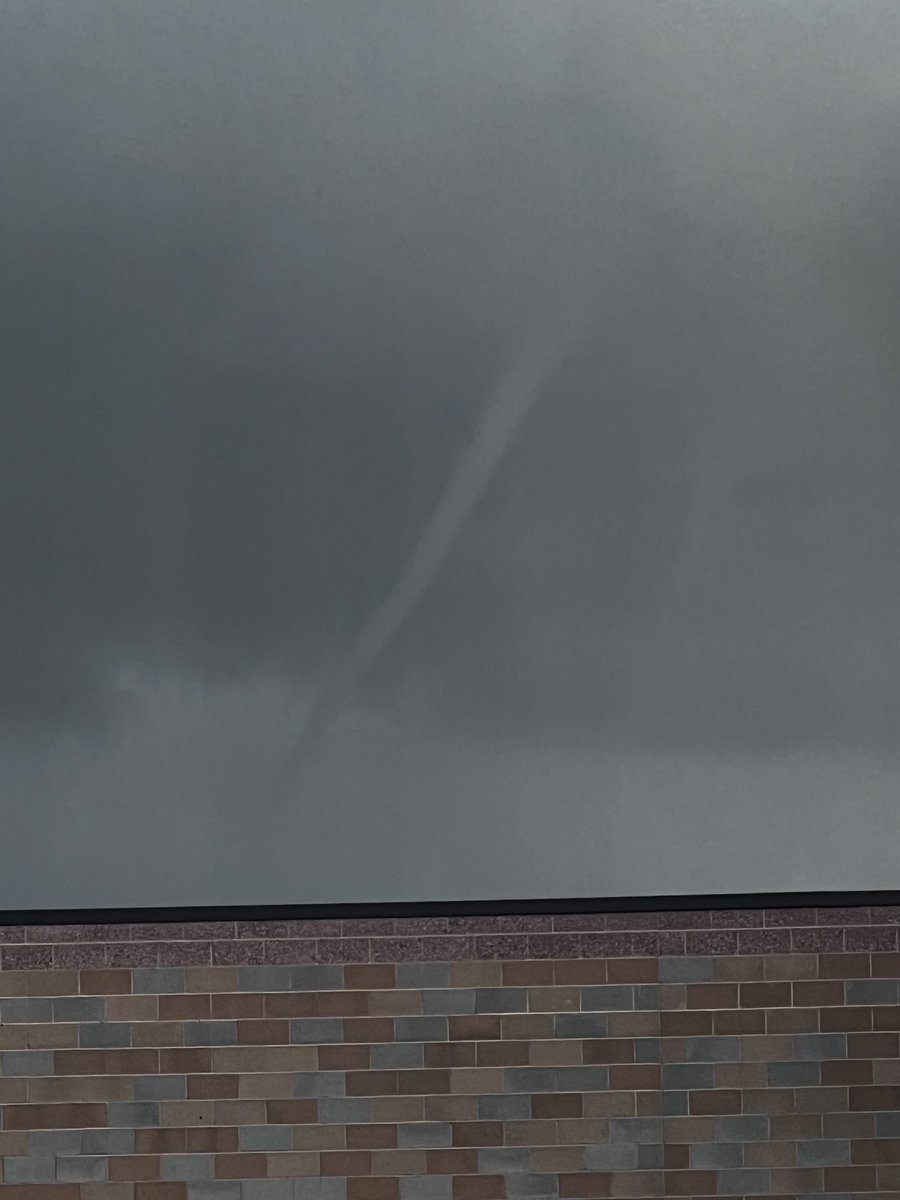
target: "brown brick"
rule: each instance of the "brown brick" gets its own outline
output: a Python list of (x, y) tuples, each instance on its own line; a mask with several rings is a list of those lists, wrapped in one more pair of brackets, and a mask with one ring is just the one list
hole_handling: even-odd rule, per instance
[(554, 1038), (555, 1034), (553, 1017), (549, 1014), (541, 1013), (530, 1013), (526, 1014), (509, 1014), (501, 1017), (501, 1036), (505, 1039), (515, 1040), (546, 1039)]
[(26, 995), (31, 996), (64, 996), (76, 993), (78, 988), (78, 972), (74, 970), (42, 970), (29, 970), (25, 971)]
[(79, 978), (78, 989), (82, 995), (97, 995), (106, 996), (131, 994), (132, 990), (132, 974), (130, 970), (122, 969), (86, 969), (79, 972)]
[[(581, 1145), (596, 1144), (609, 1141), (609, 1120), (602, 1118), (575, 1118), (556, 1121), (537, 1121), (505, 1122), (505, 1145), (518, 1145), (551, 1144), (555, 1143)], [(531, 1136), (523, 1133), (521, 1140), (514, 1140), (513, 1129), (517, 1126), (534, 1130)]]
[(261, 1153), (238, 1153), (229, 1154), (217, 1154), (215, 1160), (215, 1177), (221, 1179), (249, 1179), (262, 1178), (267, 1175), (267, 1164), (266, 1155)]
[(211, 1014), (211, 999), (209, 994), (197, 993), (186, 994), (163, 994), (158, 997), (159, 1020), (164, 1021), (173, 1021), (199, 1019), (208, 1019)]
[(74, 1049), (72, 1050), (59, 1050), (54, 1053), (54, 1066), (56, 1075), (96, 1075), (106, 1073), (106, 1058), (107, 1052), (103, 1050), (86, 1050)]
[(659, 979), (659, 968), (658, 959), (654, 957), (630, 957), (626, 958), (607, 960), (607, 975), (609, 983), (656, 983)]
[(768, 1068), (766, 1063), (760, 1062), (743, 1062), (739, 1063), (715, 1063), (715, 1086), (727, 1088), (762, 1088), (766, 1086), (768, 1081)]
[(686, 1005), (688, 1009), (728, 1009), (738, 1007), (738, 984), (710, 983), (708, 984), (691, 984), (686, 986)]
[(411, 1095), (442, 1094), (450, 1092), (451, 1075), (449, 1070), (427, 1069), (423, 1070), (402, 1070), (397, 1072), (397, 1092), (402, 1095)]
[(11, 1105), (3, 1111), (4, 1130), (57, 1129), (96, 1128), (106, 1126), (106, 1105), (96, 1103), (71, 1103), (69, 1104), (27, 1104)]
[(20, 1027), (14, 1026), (0, 1027), (0, 1033), (4, 1028), (14, 1030), (23, 1029), (25, 1043), (28, 1049), (65, 1049), (78, 1047), (78, 1024), (42, 1024)]
[(562, 1173), (559, 1177), (559, 1195), (563, 1198), (575, 1197), (582, 1198), (598, 1198), (611, 1196), (611, 1174), (603, 1172), (587, 1172), (585, 1173)]
[(559, 1012), (578, 1011), (581, 1005), (581, 989), (574, 987), (554, 987), (530, 987), (528, 995), (528, 1006), (531, 1013)]
[(900, 1059), (892, 1058), (873, 1061), (873, 1082), (877, 1084), (900, 1085)]
[(455, 1041), (477, 1041), (501, 1037), (500, 1017), (490, 1015), (476, 1015), (474, 1016), (451, 1016), (448, 1021), (449, 1029), (449, 1039)]
[(394, 1027), (393, 1022), (390, 1018), (370, 1017), (346, 1017), (343, 1022), (344, 1042), (384, 1043), (394, 1040)]
[(659, 994), (659, 1006), (661, 1010), (682, 1010), (687, 1007), (686, 990), (686, 984), (661, 984)]
[(792, 1058), (794, 1045), (791, 1035), (767, 1035), (758, 1035), (740, 1036), (741, 1057), (742, 1061), (753, 1062), (773, 1062), (786, 1061)]
[(896, 1058), (900, 1052), (900, 1037), (895, 1033), (850, 1033), (847, 1038), (848, 1058)]
[(813, 954), (776, 954), (763, 956), (763, 977), (768, 980), (787, 980), (817, 978), (818, 964), (817, 956)]
[(808, 1193), (821, 1191), (823, 1180), (823, 1171), (819, 1168), (790, 1168), (786, 1169), (775, 1169), (772, 1173), (772, 1188), (774, 1193), (781, 1195), (785, 1193), (797, 1194), (803, 1192)]
[(555, 981), (553, 961), (549, 960), (531, 960), (527, 961), (505, 961), (501, 965), (502, 982), (504, 986), (525, 986), (531, 988), (540, 988), (552, 986)]
[(713, 1030), (713, 1012), (704, 1010), (675, 1010), (660, 1013), (660, 1032), (663, 1037), (681, 1036), (679, 1037), (711, 1035)]
[(824, 1172), (824, 1183), (826, 1191), (845, 1191), (858, 1192), (874, 1190), (877, 1185), (876, 1169), (872, 1166), (845, 1166), (843, 1167), (825, 1167)]
[(791, 1004), (791, 993), (792, 985), (788, 982), (753, 982), (740, 984), (740, 1006), (747, 1008), (765, 1008), (786, 1007)]
[(868, 1085), (873, 1083), (873, 1069), (871, 1061), (861, 1060), (838, 1060), (821, 1063), (821, 1081), (823, 1085), (846, 1087), (852, 1085)]
[[(760, 1015), (764, 1015), (766, 1032), (773, 1034), (815, 1032), (819, 1030), (819, 1010), (815, 1008), (785, 1008), (768, 1010)], [(755, 1012), (760, 1010), (747, 1010)]]
[[(106, 1014), (108, 1019), (112, 1021), (139, 1022), (156, 1022), (158, 1017), (158, 995), (133, 995), (111, 996), (106, 999)], [(134, 1042), (134, 1036), (131, 1044), (143, 1044)]]
[(627, 1010), (607, 1013), (608, 1027), (608, 1036), (613, 1037), (660, 1037), (660, 1015), (658, 1011), (648, 1010), (643, 1011), (639, 1010), (631, 1011)]
[(540, 1119), (581, 1118), (583, 1113), (583, 1096), (579, 1093), (535, 1093), (531, 1099), (532, 1117)]
[(691, 1115), (722, 1114), (732, 1114), (741, 1112), (741, 1091), (729, 1089), (717, 1089), (715, 1090), (697, 1090), (689, 1093), (689, 1111)]
[(552, 1146), (534, 1148), (532, 1152), (532, 1160), (535, 1171), (539, 1173), (557, 1173), (584, 1170), (584, 1148), (579, 1146)]
[(279, 1124), (302, 1124), (315, 1122), (318, 1118), (317, 1104), (314, 1099), (275, 1099), (266, 1102), (266, 1119), (268, 1123)]
[(844, 1004), (844, 987), (842, 981), (834, 980), (810, 980), (794, 982), (792, 992), (794, 1006), (805, 1006), (820, 1007)]
[(726, 982), (746, 982), (764, 979), (764, 964), (762, 956), (738, 956), (728, 955), (719, 957), (713, 958), (713, 975), (715, 981)]
[(266, 1123), (266, 1099), (226, 1099), (214, 1101), (214, 1123), (221, 1126), (238, 1125), (253, 1125)]
[(213, 1070), (230, 1073), (307, 1071), (316, 1069), (318, 1061), (317, 1048), (313, 1045), (238, 1046), (215, 1048), (212, 1053)]
[(242, 1099), (284, 1099), (293, 1097), (293, 1074), (288, 1072), (245, 1073), (238, 1076), (238, 1097)]
[(180, 1022), (164, 1022), (148, 1021), (135, 1024), (132, 1030), (132, 1042), (135, 1047), (181, 1047), (183, 1043), (184, 1028)]
[(28, 1095), (27, 1082), (25, 1078), (0, 1078), (0, 1103), (8, 1103), (17, 1104), (25, 1101)]
[[(269, 1177), (278, 1178), (291, 1178), (317, 1176), (319, 1172), (319, 1153), (312, 1151), (293, 1151), (291, 1152), (280, 1152), (266, 1155), (268, 1172)], [(327, 1127), (318, 1128), (327, 1130)]]
[(820, 979), (847, 979), (866, 978), (870, 976), (871, 964), (869, 953), (836, 953), (818, 955), (819, 965), (818, 975)]
[(701, 1194), (716, 1195), (716, 1172), (691, 1170), (683, 1171), (675, 1171), (665, 1170), (665, 1193), (666, 1197), (679, 1196), (697, 1196)]
[(237, 1098), (238, 1094), (239, 1079), (238, 1075), (216, 1074), (201, 1074), (188, 1076), (187, 1081), (187, 1098), (192, 1100), (221, 1099)]
[(718, 1035), (753, 1034), (765, 1032), (766, 1024), (766, 1015), (764, 1010), (756, 1009), (727, 1009), (711, 1013), (714, 1031)]
[(171, 1101), (160, 1103), (159, 1110), (160, 1117), (159, 1122), (161, 1126), (170, 1126), (175, 1127), (205, 1125), (213, 1125), (215, 1121), (215, 1101)]
[(265, 1014), (265, 995), (261, 993), (221, 993), (210, 996), (211, 1018), (216, 1019), (240, 1019), (247, 1020), (262, 1019)]
[(210, 1048), (177, 1048), (161, 1049), (159, 1056), (159, 1069), (161, 1073), (184, 1074), (205, 1073), (210, 1071), (212, 1067), (212, 1053)]
[(388, 1148), (397, 1148), (397, 1125), (371, 1123), (350, 1125), (346, 1126), (346, 1147), (350, 1150), (368, 1150)]
[(187, 1130), (183, 1128), (136, 1128), (135, 1133), (135, 1150), (138, 1155), (155, 1155), (169, 1153), (185, 1153), (187, 1148)]
[(131, 1181), (154, 1180), (159, 1179), (160, 1171), (160, 1160), (157, 1154), (149, 1154), (139, 1155), (110, 1156), (108, 1167), (108, 1177), (110, 1181)]
[(505, 1200), (506, 1195), (505, 1184), (503, 1176), (472, 1175), (455, 1177), (453, 1181), (453, 1200)]
[[(316, 1124), (312, 1125), (294, 1126), (292, 1133), (292, 1148), (296, 1151), (313, 1151), (347, 1149), (344, 1126), (329, 1124)], [(378, 1124), (365, 1128), (379, 1128)]]
[(111, 1074), (152, 1074), (159, 1071), (160, 1051), (154, 1048), (124, 1048), (106, 1050), (106, 1071)]
[(675, 1143), (710, 1142), (716, 1139), (716, 1122), (714, 1117), (698, 1117), (679, 1116), (675, 1117), (665, 1117), (663, 1123), (664, 1141)]
[(270, 1046), (286, 1044), (290, 1042), (290, 1023), (285, 1019), (266, 1019), (262, 1020), (237, 1020), (238, 1042), (243, 1045), (257, 1045)]
[(802, 1114), (775, 1114), (770, 1117), (770, 1136), (773, 1142), (815, 1139), (822, 1137), (822, 1116), (814, 1113), (804, 1113)]
[(659, 1089), (661, 1085), (661, 1072), (658, 1064), (618, 1064), (610, 1066), (609, 1083), (611, 1088), (615, 1090), (650, 1090)]
[(365, 991), (318, 992), (316, 1011), (319, 1016), (361, 1017), (369, 1014), (369, 993)]
[(344, 968), (344, 977), (345, 987), (352, 991), (357, 990), (370, 990), (393, 989), (396, 984), (396, 973), (394, 964), (347, 964)]
[(373, 1016), (392, 1016), (415, 1015), (422, 1014), (422, 995), (420, 991), (406, 990), (395, 990), (369, 993), (369, 1013)]
[[(524, 1065), (529, 1062), (529, 1049), (532, 1044), (526, 1041), (489, 1041), (477, 1043), (476, 1062), (478, 1066), (509, 1066)], [(555, 1047), (557, 1043), (549, 1043)]]
[(631, 1116), (635, 1114), (636, 1106), (636, 1093), (630, 1091), (626, 1092), (605, 1091), (607, 1092), (585, 1093), (583, 1099), (583, 1111), (585, 1117)]
[(78, 1184), (47, 1184), (43, 1185), (25, 1184), (21, 1185), (3, 1184), (3, 1191), (4, 1200), (80, 1200), (80, 1190)]
[(237, 1152), (239, 1148), (239, 1132), (237, 1128), (194, 1127), (186, 1129), (186, 1149), (188, 1153), (230, 1153)]
[(671, 1170), (685, 1170), (689, 1168), (690, 1164), (690, 1146), (686, 1144), (668, 1144), (663, 1147), (664, 1153), (664, 1166)]
[(394, 1071), (371, 1071), (348, 1072), (346, 1076), (346, 1095), (351, 1096), (368, 1096), (396, 1094), (398, 1090), (398, 1073)]
[(843, 1006), (839, 1007), (824, 1008), (820, 1010), (820, 1029), (824, 1032), (853, 1032), (868, 1031), (872, 1029), (873, 1019), (872, 1008)]
[(472, 1122), (453, 1123), (452, 1127), (453, 1147), (498, 1146), (503, 1145), (504, 1131), (503, 1123), (498, 1121), (476, 1121)]
[(877, 1031), (900, 1031), (900, 1006), (880, 1006), (873, 1009), (873, 1028)]
[[(264, 1015), (268, 1018), (294, 1018), (314, 1016), (316, 1012), (316, 996), (314, 992), (301, 992), (297, 993), (281, 992), (257, 996), (264, 1002)], [(249, 1016), (257, 1016), (256, 1012), (245, 1014)]]
[(607, 961), (600, 959), (572, 959), (554, 961), (554, 980), (557, 985), (585, 985), (602, 984), (608, 982), (607, 967)]
[(320, 1168), (323, 1175), (372, 1175), (372, 1155), (370, 1151), (364, 1150), (324, 1150), (319, 1160)]
[(659, 1091), (650, 1090), (635, 1092), (635, 1111), (637, 1116), (661, 1116), (663, 1112), (663, 1104), (662, 1095)]
[(450, 1078), (450, 1089), (453, 1093), (481, 1095), (502, 1092), (504, 1085), (504, 1076), (502, 1068), (479, 1068), (460, 1068), (449, 1072)]
[(478, 1157), (476, 1149), (451, 1148), (453, 1149), (430, 1149), (426, 1151), (427, 1174), (471, 1174), (476, 1172), (478, 1168)]
[(234, 993), (237, 986), (237, 971), (235, 967), (221, 966), (215, 967), (194, 967), (185, 969), (185, 991), (190, 992), (225, 993)]
[(398, 1120), (419, 1119), (443, 1121), (460, 1121), (477, 1119), (477, 1097), (473, 1095), (450, 1095), (448, 1096), (400, 1097), (382, 1101), (387, 1104), (407, 1106), (416, 1102), (421, 1106), (423, 1117), (410, 1117), (398, 1110), (398, 1115), (388, 1118), (376, 1115), (379, 1101), (372, 1102), (376, 1119), (394, 1119)]
[(824, 1138), (874, 1138), (875, 1126), (875, 1115), (871, 1112), (839, 1112), (821, 1114), (821, 1119)]
[(798, 1112), (820, 1112), (824, 1113), (842, 1111), (848, 1108), (848, 1088), (830, 1086), (817, 1088), (813, 1087), (800, 1088), (796, 1089), (796, 1108)]
[(372, 1151), (372, 1168), (373, 1176), (379, 1177), (417, 1174), (426, 1175), (427, 1162), (425, 1150), (411, 1149), (383, 1149)]
[(347, 1183), (347, 1200), (400, 1200), (400, 1181), (396, 1178), (373, 1178), (348, 1178)]
[(900, 1167), (892, 1165), (880, 1165), (876, 1166), (877, 1185), (880, 1192), (887, 1192), (896, 1196), (900, 1193)]
[(792, 1142), (771, 1140), (764, 1142), (750, 1142), (745, 1144), (743, 1149), (744, 1167), (767, 1167), (788, 1168), (796, 1166), (796, 1148)]
[(849, 1092), (849, 1107), (851, 1111), (870, 1111), (894, 1109), (900, 1107), (900, 1086), (872, 1086), (870, 1087), (850, 1087)]
[[(476, 1066), (476, 1047), (480, 1044), (473, 1042), (448, 1042), (444, 1043), (427, 1043), (424, 1047), (424, 1067), (429, 1068), (470, 1067)], [(503, 1043), (481, 1043), (481, 1045), (494, 1044), (499, 1045)]]
[(876, 952), (871, 955), (871, 973), (874, 978), (887, 978), (891, 979), (900, 977), (900, 952)]
[(630, 1039), (601, 1038), (583, 1041), (583, 1061), (588, 1064), (625, 1063), (634, 1063), (635, 1051), (634, 1041)]
[(187, 1183), (173, 1182), (141, 1182), (134, 1185), (134, 1200), (186, 1200), (187, 1194)]
[[(580, 1065), (582, 1061), (582, 1050), (581, 1043), (575, 1039), (556, 1039), (558, 1040), (534, 1041), (527, 1043), (528, 1049), (528, 1062), (533, 1065)], [(479, 1045), (497, 1045), (506, 1043), (482, 1043)]]
[(499, 986), (502, 981), (502, 965), (500, 961), (460, 961), (450, 963), (450, 981), (452, 987), (484, 987)]
[(900, 1139), (894, 1138), (883, 1138), (879, 1139), (862, 1139), (854, 1141), (851, 1147), (852, 1155), (852, 1162), (857, 1165), (890, 1163), (895, 1164), (900, 1162)]
[(370, 1047), (362, 1044), (343, 1045), (339, 1044), (333, 1045), (321, 1045), (317, 1048), (319, 1069), (339, 1071), (350, 1070), (360, 1071), (370, 1069)]
[[(743, 1112), (750, 1114), (765, 1114), (792, 1113), (795, 1109), (795, 1092), (789, 1088), (781, 1088), (767, 1087), (758, 1089), (748, 1088), (743, 1091)], [(821, 1089), (803, 1089), (810, 1092), (817, 1091)]]

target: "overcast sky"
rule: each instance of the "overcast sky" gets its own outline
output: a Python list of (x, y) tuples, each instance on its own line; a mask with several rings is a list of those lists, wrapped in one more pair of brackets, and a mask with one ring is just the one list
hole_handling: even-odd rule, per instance
[[(0, 907), (474, 898), (892, 886), (900, 815), (900, 498), (898, 386), (900, 287), (900, 7), (893, 1), (416, 0), (153, 0), (9, 0), (0, 10), (0, 421)], [(498, 389), (560, 317), (582, 333), (561, 348), (433, 583), (278, 796), (270, 785), (321, 684), (389, 591)]]

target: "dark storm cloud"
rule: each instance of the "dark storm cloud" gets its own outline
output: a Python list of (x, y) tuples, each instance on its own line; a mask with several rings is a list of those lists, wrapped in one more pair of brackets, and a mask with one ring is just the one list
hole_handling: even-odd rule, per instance
[[(524, 829), (499, 891), (564, 892), (575, 849), (550, 853), (544, 796), (556, 790), (577, 828), (598, 794), (619, 829), (590, 860), (611, 873), (661, 795), (665, 755), (687, 755), (673, 790), (702, 826), (722, 787), (746, 795), (752, 769), (776, 797), (790, 795), (790, 754), (894, 754), (900, 687), (900, 432), (896, 394), (900, 170), (895, 73), (900, 17), (893, 2), (781, 4), (413, 3), (173, 3), (115, 6), (90, 0), (28, 0), (0, 13), (3, 433), (0, 439), (0, 717), (9, 846), (51, 827), (43, 877), (66, 880), (71, 846), (124, 839), (140, 814), (144, 880), (171, 849), (167, 813), (186, 821), (184, 860), (171, 868), (203, 900), (247, 833), (247, 805), (300, 728), (310, 697), (400, 573), (492, 395), (532, 331), (571, 308), (589, 324), (511, 440), (484, 497), (411, 617), (349, 698), (334, 744), (300, 781), (298, 829), (314, 810), (321, 837), (284, 840), (283, 881), (294, 864), (326, 899), (318, 847), (384, 805), (423, 843), (438, 822), (447, 859), (421, 852), (414, 868), (452, 894), (474, 889), (512, 822)], [(337, 853), (336, 875), (365, 896), (385, 888), (369, 833)], [(821, 757), (796, 777), (795, 816), (823, 791)], [(479, 861), (453, 877), (475, 820), (485, 822)], [(258, 900), (272, 899), (253, 864), (237, 873)], [(874, 770), (872, 796), (889, 787)]]

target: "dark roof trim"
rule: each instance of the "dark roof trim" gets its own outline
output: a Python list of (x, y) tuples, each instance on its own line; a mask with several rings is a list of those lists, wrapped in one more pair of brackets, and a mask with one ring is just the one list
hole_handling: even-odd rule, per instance
[(574, 913), (610, 913), (752, 909), (900, 906), (900, 890), (873, 891), (785, 892), (595, 898), (561, 898), (518, 900), (392, 902), (332, 904), (140, 907), (126, 908), (0, 910), (0, 925), (45, 925), (168, 922), (253, 921), (301, 919), (351, 919), (389, 917), (547, 915)]

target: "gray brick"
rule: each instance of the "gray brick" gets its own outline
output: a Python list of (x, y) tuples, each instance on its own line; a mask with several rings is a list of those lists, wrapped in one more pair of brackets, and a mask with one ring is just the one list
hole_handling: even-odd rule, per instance
[(398, 964), (396, 968), (396, 980), (398, 988), (406, 989), (447, 988), (450, 983), (450, 968), (448, 964), (438, 963), (419, 963), (417, 964)]
[(598, 1012), (588, 1012), (584, 1013), (557, 1013), (554, 1019), (556, 1036), (560, 1038), (577, 1038), (575, 1039), (606, 1037), (608, 1028), (608, 1018), (606, 1013)]
[(662, 1100), (663, 1112), (665, 1116), (679, 1116), (688, 1114), (689, 1098), (689, 1093), (681, 1091), (668, 1091), (663, 1093)]
[(634, 1009), (635, 996), (633, 987), (629, 985), (602, 985), (583, 988), (582, 993), (582, 1011), (618, 1011)]
[(240, 1181), (221, 1180), (217, 1181), (188, 1182), (188, 1194), (189, 1200), (241, 1200), (241, 1185)]
[(279, 991), (302, 990), (293, 987), (292, 974), (293, 969), (289, 966), (244, 966), (238, 968), (237, 977), (237, 990), (242, 992), (251, 991), (273, 992)]
[(39, 1157), (47, 1155), (77, 1155), (83, 1153), (104, 1153), (105, 1151), (87, 1150), (84, 1145), (84, 1136), (87, 1131), (75, 1130), (35, 1130), (28, 1133), (28, 1147), (30, 1156)]
[(83, 1048), (123, 1048), (131, 1046), (132, 1026), (127, 1022), (99, 1022), (79, 1025), (79, 1046)]
[(743, 1144), (739, 1142), (694, 1143), (690, 1148), (690, 1166), (695, 1169), (711, 1169), (738, 1168), (743, 1166)]
[(498, 1120), (502, 1121), (517, 1120), (528, 1120), (531, 1116), (531, 1099), (529, 1095), (506, 1094), (500, 1095), (483, 1094), (477, 1097), (477, 1116), (479, 1120)]
[(53, 1051), (45, 1050), (7, 1051), (0, 1053), (0, 1073), (5, 1077), (25, 1076), (32, 1077), (54, 1075), (54, 1058)]
[(304, 1178), (294, 1180), (294, 1200), (346, 1200), (346, 1178)]
[(133, 1129), (127, 1128), (96, 1129), (84, 1130), (81, 1134), (81, 1152), (90, 1155), (114, 1155), (133, 1154), (135, 1145), (135, 1134)]
[(892, 1111), (875, 1112), (875, 1137), (880, 1138), (900, 1138), (900, 1111)]
[(193, 1154), (164, 1154), (160, 1156), (160, 1178), (164, 1181), (193, 1181), (212, 1180), (215, 1176), (215, 1154), (195, 1153)]
[(339, 964), (311, 964), (292, 967), (290, 977), (290, 990), (299, 991), (326, 991), (341, 990), (344, 986), (344, 967)]
[(829, 1033), (827, 1034), (798, 1034), (794, 1035), (795, 1057), (801, 1060), (830, 1060), (846, 1058), (847, 1054), (847, 1045), (846, 1034), (840, 1033)]
[(423, 991), (422, 998), (423, 1010), (425, 1014), (434, 1015), (470, 1015), (475, 1012), (476, 998), (476, 991), (472, 988), (457, 988), (453, 989), (427, 989)]
[(771, 1087), (819, 1086), (821, 1080), (821, 1064), (817, 1061), (802, 1061), (773, 1062), (768, 1064), (768, 1082)]
[(13, 998), (0, 1001), (0, 1024), (41, 1023), (52, 1021), (52, 1002), (51, 998), (34, 997), (30, 998)]
[(398, 1147), (403, 1149), (416, 1148), (440, 1148), (452, 1146), (452, 1127), (449, 1123), (441, 1122), (418, 1121), (399, 1124), (397, 1129)]
[(602, 1091), (608, 1089), (608, 1068), (598, 1066), (536, 1067), (512, 1067), (504, 1069), (504, 1088), (505, 1092), (586, 1091)]
[(664, 1147), (660, 1144), (640, 1144), (638, 1147), (638, 1169), (643, 1170), (655, 1170), (662, 1169), (664, 1165)]
[(394, 1022), (395, 1036), (396, 1041), (429, 1042), (446, 1041), (448, 1037), (448, 1019), (444, 1016), (408, 1016), (396, 1018)]
[(641, 1063), (661, 1063), (661, 1042), (660, 1038), (637, 1038), (635, 1041), (635, 1061)]
[(234, 1020), (201, 1020), (184, 1022), (184, 1046), (228, 1046), (237, 1044), (237, 1026)]
[(118, 1102), (108, 1104), (108, 1122), (111, 1127), (152, 1127), (159, 1126), (159, 1107), (157, 1103), (145, 1102)]
[(710, 957), (675, 956), (671, 957), (663, 957), (659, 961), (659, 976), (662, 983), (687, 983), (712, 981), (713, 977), (714, 960)]
[(318, 1071), (314, 1072), (296, 1072), (293, 1077), (293, 1096), (299, 1098), (324, 1097), (343, 1097), (345, 1093), (345, 1073), (340, 1071)]
[(799, 1141), (796, 1147), (798, 1167), (823, 1167), (848, 1165), (850, 1161), (850, 1145), (849, 1140), (822, 1140)]
[(523, 987), (486, 987), (476, 989), (475, 1008), (476, 1013), (482, 1014), (489, 1013), (516, 1013), (528, 1011), (528, 990)]
[(57, 997), (52, 1000), (53, 1021), (58, 1022), (99, 1022), (104, 1020), (106, 1005), (105, 998), (97, 996), (76, 996), (72, 997)]
[(557, 1175), (543, 1174), (536, 1174), (524, 1172), (507, 1175), (505, 1182), (506, 1200), (554, 1200), (559, 1196), (559, 1183)]
[(371, 1099), (366, 1097), (323, 1097), (318, 1100), (319, 1122), (328, 1124), (363, 1123), (371, 1121)]
[(147, 1075), (134, 1077), (134, 1098), (138, 1101), (150, 1100), (155, 1101), (186, 1099), (187, 1091), (186, 1075)]
[(722, 1195), (734, 1195), (745, 1196), (749, 1194), (758, 1194), (771, 1193), (771, 1173), (770, 1169), (754, 1168), (744, 1168), (737, 1170), (725, 1170), (717, 1173), (717, 1194)]
[(531, 1153), (529, 1147), (486, 1147), (478, 1150), (478, 1173), (491, 1175), (507, 1173), (524, 1172), (529, 1170)]
[(898, 981), (894, 979), (868, 979), (856, 981), (846, 981), (845, 986), (846, 1004), (851, 1005), (871, 1005), (875, 1006), (886, 1005), (896, 1005), (898, 1001)]
[(677, 1063), (662, 1065), (662, 1089), (687, 1090), (714, 1088), (715, 1079), (715, 1066), (710, 1063)]
[(239, 1127), (239, 1148), (241, 1152), (283, 1151), (292, 1149), (292, 1127), (287, 1125), (254, 1125)]
[(691, 1063), (738, 1062), (740, 1058), (740, 1042), (738, 1038), (729, 1036), (707, 1037), (690, 1037), (686, 1039), (686, 1060)]
[(769, 1139), (769, 1118), (765, 1115), (727, 1115), (716, 1118), (716, 1138), (720, 1141), (734, 1141), (738, 1142), (765, 1141)]
[(610, 1119), (609, 1140), (613, 1143), (632, 1143), (636, 1144), (661, 1143), (663, 1139), (663, 1122), (661, 1117), (623, 1117)]
[(421, 1043), (413, 1042), (377, 1043), (371, 1047), (370, 1055), (371, 1067), (377, 1070), (414, 1069), (424, 1067), (424, 1048)]
[(185, 980), (184, 969), (179, 967), (166, 967), (164, 968), (138, 968), (133, 971), (132, 980), (132, 989), (134, 993), (148, 994), (161, 993), (171, 994), (185, 992)]
[(291, 1041), (295, 1044), (339, 1043), (343, 1041), (343, 1020), (337, 1017), (317, 1018), (297, 1018), (291, 1021)]
[(400, 1194), (401, 1200), (452, 1200), (453, 1192), (453, 1180), (451, 1175), (415, 1175), (400, 1178)]
[(634, 1007), (639, 1010), (653, 1010), (660, 1008), (660, 994), (659, 985), (653, 984), (642, 984), (636, 986), (634, 990)]
[(293, 1179), (266, 1179), (264, 1180), (247, 1180), (242, 1182), (241, 1200), (294, 1200)]
[(5, 1184), (30, 1184), (51, 1183), (55, 1181), (56, 1160), (51, 1156), (20, 1157), (6, 1156), (3, 1160), (3, 1177)]
[(638, 1147), (636, 1143), (620, 1142), (612, 1143), (585, 1146), (585, 1163), (587, 1171), (625, 1171), (637, 1169), (638, 1159)]
[(103, 1156), (69, 1156), (56, 1158), (56, 1177), (59, 1182), (81, 1183), (100, 1182), (106, 1181), (108, 1176), (108, 1159)]

